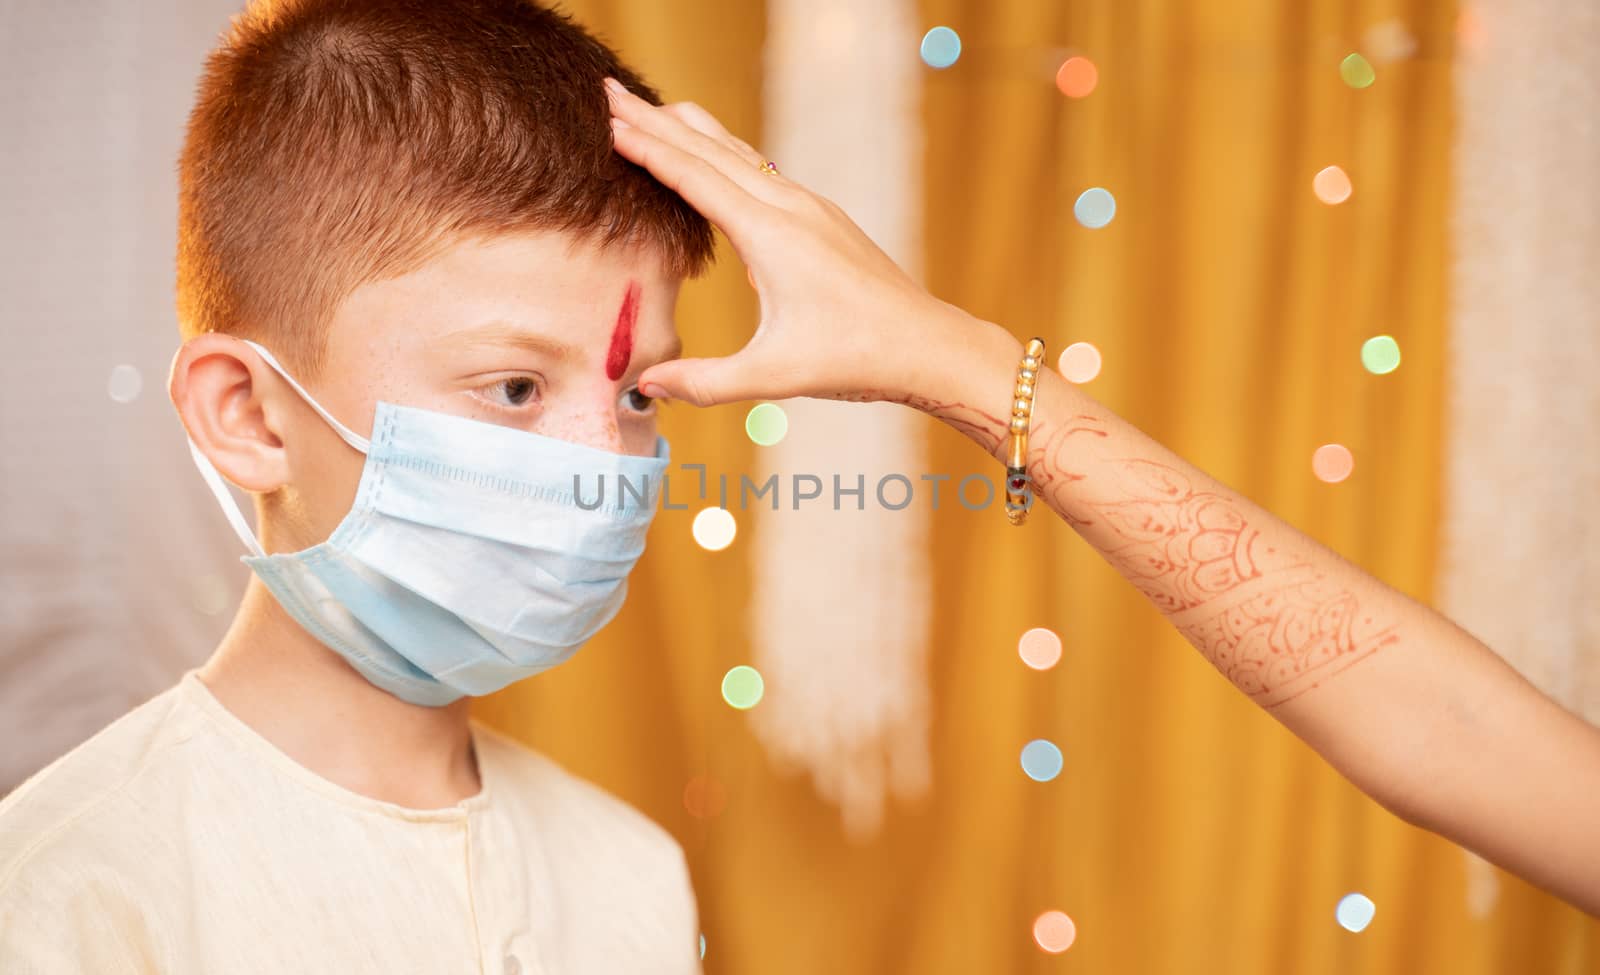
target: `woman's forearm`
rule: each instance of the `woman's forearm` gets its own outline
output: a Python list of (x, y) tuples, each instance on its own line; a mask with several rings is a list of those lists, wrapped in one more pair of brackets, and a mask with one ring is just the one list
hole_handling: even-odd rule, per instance
[[(1236, 687), (1269, 711), (1367, 793), (1410, 822), (1435, 830), (1600, 914), (1600, 733), (1542, 695), (1488, 648), (1434, 611), (1386, 585), (1178, 457), (1045, 367), (1037, 380), (1028, 459), (1038, 501), (1062, 517), (1134, 585)], [(999, 327), (969, 319), (949, 330), (941, 368), (935, 352), (915, 373), (920, 388), (890, 396), (951, 423), (1004, 463), (1013, 379), (1022, 344)]]

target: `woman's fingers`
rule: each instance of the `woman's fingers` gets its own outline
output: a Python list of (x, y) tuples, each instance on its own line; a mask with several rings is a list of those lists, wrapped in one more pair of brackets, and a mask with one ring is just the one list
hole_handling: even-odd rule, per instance
[(639, 377), (639, 389), (647, 396), (672, 399), (702, 407), (759, 398), (784, 398), (789, 394), (776, 388), (771, 369), (762, 367), (753, 360), (748, 347), (733, 355), (713, 358), (681, 358), (657, 364), (645, 370)]
[(748, 163), (759, 170), (767, 159), (748, 144), (734, 136), (708, 111), (694, 102), (679, 102), (663, 106), (662, 111), (671, 114), (690, 127), (711, 138), (720, 142), (736, 153)]
[(702, 133), (674, 115), (643, 100), (612, 79), (607, 79), (606, 84), (614, 116), (680, 150), (699, 157), (752, 196), (773, 203), (779, 202), (777, 182), (720, 140)]
[(700, 156), (677, 147), (651, 134), (618, 119), (613, 119), (613, 140), (615, 148), (622, 156), (643, 167), (721, 229), (741, 255), (745, 253), (765, 204), (755, 198)]

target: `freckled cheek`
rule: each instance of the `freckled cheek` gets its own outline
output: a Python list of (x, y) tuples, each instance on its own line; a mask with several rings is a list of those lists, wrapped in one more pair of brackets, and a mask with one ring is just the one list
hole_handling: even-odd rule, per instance
[(654, 417), (650, 417), (631, 424), (624, 432), (623, 452), (641, 456), (654, 456), (658, 431), (658, 426)]

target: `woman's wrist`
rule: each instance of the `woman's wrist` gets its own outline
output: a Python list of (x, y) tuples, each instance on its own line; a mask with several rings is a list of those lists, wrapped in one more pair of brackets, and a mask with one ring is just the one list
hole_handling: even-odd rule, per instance
[(1008, 441), (1008, 428), (1016, 370), (1024, 344), (1002, 326), (977, 318), (954, 306), (941, 302), (919, 333), (919, 341), (908, 351), (888, 399), (909, 405), (942, 420), (974, 439), (996, 458), (1002, 460)]

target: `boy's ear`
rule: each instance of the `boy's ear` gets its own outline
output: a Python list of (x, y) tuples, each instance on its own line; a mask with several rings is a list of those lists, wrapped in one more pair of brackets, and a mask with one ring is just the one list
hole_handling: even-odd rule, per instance
[(237, 337), (216, 333), (206, 333), (187, 340), (176, 352), (169, 375), (168, 394), (190, 439), (228, 481), (249, 492), (268, 493), (288, 483), (290, 476), (288, 457), (278, 433), (283, 418), (275, 391), (276, 376), (251, 347)]

